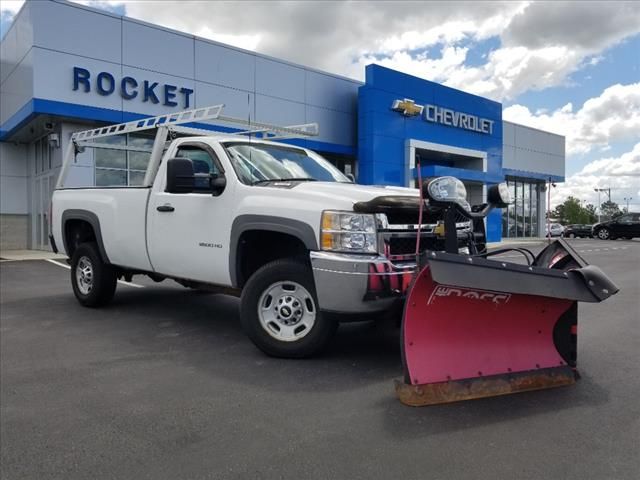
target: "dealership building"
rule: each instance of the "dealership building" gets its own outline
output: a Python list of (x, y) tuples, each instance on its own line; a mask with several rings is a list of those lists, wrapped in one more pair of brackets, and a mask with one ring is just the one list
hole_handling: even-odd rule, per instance
[[(353, 174), (359, 184), (415, 186), (419, 167), (422, 177), (453, 175), (465, 182), (471, 203), (482, 203), (489, 185), (507, 180), (515, 202), (507, 210), (493, 212), (486, 221), (489, 240), (541, 235), (544, 230), (545, 194), (547, 182), (563, 182), (565, 173), (565, 140), (562, 136), (503, 121), (501, 103), (375, 65), (366, 66), (364, 83), (125, 17), (60, 0), (26, 2), (1, 41), (0, 98), (0, 248), (48, 249), (48, 207), (66, 147), (75, 131), (203, 106), (225, 104), (224, 114), (282, 126), (318, 122), (319, 136), (289, 142), (316, 150), (344, 172)], [(135, 185), (141, 183), (149, 154), (139, 151), (88, 149), (77, 157), (68, 177), (67, 186)], [(147, 146), (151, 138), (131, 135), (118, 141), (133, 146)]]

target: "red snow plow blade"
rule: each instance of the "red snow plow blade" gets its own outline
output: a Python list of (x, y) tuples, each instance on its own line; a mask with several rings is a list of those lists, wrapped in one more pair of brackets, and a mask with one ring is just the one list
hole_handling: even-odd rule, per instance
[(576, 381), (577, 301), (601, 302), (619, 290), (597, 267), (588, 265), (565, 241), (559, 240), (546, 247), (529, 266), (477, 256), (468, 256), (427, 250), (422, 256), (420, 269), (407, 296), (402, 327), (402, 351), (405, 381), (396, 383), (396, 392), (401, 402), (413, 406), (431, 405), (569, 385)]

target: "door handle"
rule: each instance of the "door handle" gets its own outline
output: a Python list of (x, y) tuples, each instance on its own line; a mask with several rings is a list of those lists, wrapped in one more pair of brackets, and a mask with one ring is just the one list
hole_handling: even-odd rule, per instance
[(166, 205), (162, 205), (157, 207), (157, 211), (162, 212), (172, 212), (176, 209), (172, 206), (167, 204)]

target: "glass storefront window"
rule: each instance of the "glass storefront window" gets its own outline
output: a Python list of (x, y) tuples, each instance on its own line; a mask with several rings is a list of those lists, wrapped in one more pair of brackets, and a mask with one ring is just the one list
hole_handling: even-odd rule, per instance
[[(136, 186), (142, 184), (150, 157), (150, 152), (132, 151), (100, 148), (95, 150), (95, 186), (125, 186), (129, 185)], [(127, 135), (119, 135), (112, 137), (105, 137), (104, 143), (116, 145), (126, 145), (151, 149), (154, 139), (150, 137)]]
[(130, 155), (128, 156), (129, 162), (129, 169), (140, 170), (146, 170), (150, 157), (150, 153), (144, 152), (132, 151), (127, 153)]
[(96, 182), (96, 186), (127, 186), (127, 174), (126, 170), (120, 170), (102, 169), (96, 168), (95, 172)]
[(127, 160), (126, 157), (126, 151), (122, 150), (113, 150), (100, 148), (95, 150), (95, 166), (98, 168), (103, 168), (126, 169)]
[(538, 207), (539, 195), (538, 197), (539, 185), (537, 184), (531, 184), (531, 236), (535, 237), (539, 236), (538, 225)]
[(507, 179), (507, 183), (512, 200), (512, 204), (503, 210), (502, 219), (502, 234), (504, 238), (535, 237), (539, 235), (538, 228), (538, 220), (539, 184), (536, 182), (520, 181), (513, 179)]
[(509, 236), (509, 216), (508, 218), (509, 208), (507, 207), (502, 209), (502, 237), (504, 238), (508, 238)]
[(145, 175), (145, 171), (133, 171), (133, 170), (129, 172), (129, 185), (136, 186), (142, 185)]
[(517, 236), (516, 231), (516, 220), (515, 215), (516, 211), (515, 204), (516, 193), (515, 188), (515, 182), (509, 181), (508, 183), (510, 194), (512, 200), (512, 204), (508, 206), (509, 210), (509, 234), (508, 236), (512, 238)]
[(531, 185), (528, 183), (523, 183), (523, 209), (524, 231), (524, 237), (531, 237), (531, 226), (530, 193), (530, 189)]

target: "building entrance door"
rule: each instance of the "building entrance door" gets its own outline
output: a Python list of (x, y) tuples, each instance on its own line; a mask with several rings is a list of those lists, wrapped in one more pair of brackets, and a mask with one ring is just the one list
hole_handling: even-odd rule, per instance
[(51, 200), (51, 196), (55, 187), (55, 175), (51, 173), (34, 178), (34, 193), (32, 215), (33, 248), (39, 250), (51, 250), (48, 237), (49, 233), (49, 205)]
[(49, 207), (56, 180), (56, 169), (52, 169), (52, 149), (49, 144), (47, 137), (45, 136), (30, 145), (31, 163), (33, 165), (32, 188), (32, 193), (30, 213), (31, 221), (31, 237), (30, 248), (40, 250), (51, 250), (48, 239), (49, 231)]

